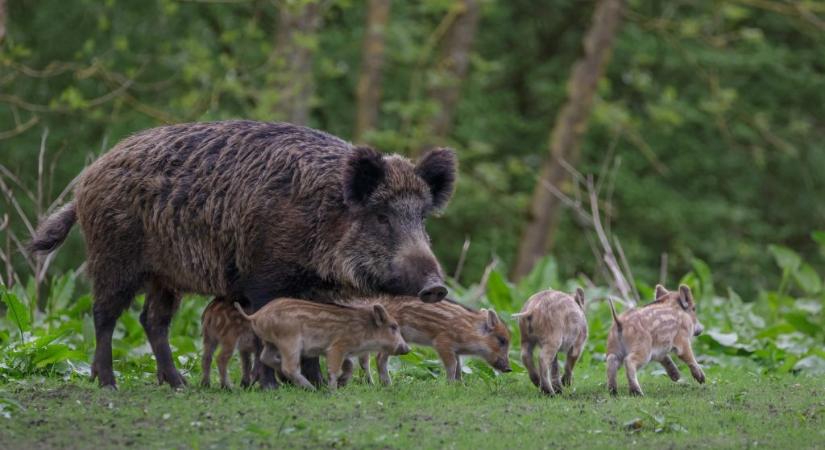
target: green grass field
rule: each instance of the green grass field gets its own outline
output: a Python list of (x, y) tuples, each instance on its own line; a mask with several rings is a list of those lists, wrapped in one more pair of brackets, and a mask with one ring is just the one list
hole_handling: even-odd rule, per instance
[(825, 447), (825, 381), (820, 377), (757, 374), (744, 368), (707, 368), (708, 383), (702, 386), (685, 379), (677, 384), (649, 369), (640, 378), (646, 398), (629, 398), (623, 381), (619, 397), (611, 398), (605, 391), (602, 365), (595, 363), (576, 372), (575, 388), (554, 399), (539, 394), (523, 373), (502, 376), (487, 382), (476, 376), (464, 384), (448, 385), (445, 381), (396, 376), (396, 383), (388, 388), (364, 386), (358, 380), (338, 392), (305, 392), (289, 386), (270, 392), (234, 390), (230, 392), (193, 386), (178, 392), (143, 381), (125, 381), (116, 392), (101, 390), (87, 380), (31, 379), (0, 385), (0, 403), (9, 418), (0, 418), (0, 448), (76, 447), (93, 448), (245, 448), (249, 447), (294, 448), (340, 447), (349, 448), (819, 448)]

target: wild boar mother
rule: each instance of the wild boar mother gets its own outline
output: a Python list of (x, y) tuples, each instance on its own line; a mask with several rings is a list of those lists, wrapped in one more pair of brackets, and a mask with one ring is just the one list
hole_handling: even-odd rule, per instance
[[(33, 252), (50, 253), (63, 242), (74, 222), (79, 222), (86, 241), (88, 273), (93, 283), (96, 348), (91, 371), (103, 387), (115, 387), (111, 344), (116, 321), (138, 292), (145, 291), (146, 299), (140, 319), (156, 357), (158, 381), (179, 388), (185, 381), (174, 365), (168, 339), (169, 326), (183, 293), (228, 296), (249, 301), (255, 311), (275, 297), (323, 298), (322, 292), (384, 293), (418, 296), (422, 301), (438, 302), (446, 295), (441, 270), (430, 248), (424, 225), (425, 218), (449, 202), (457, 173), (454, 152), (439, 148), (424, 155), (416, 165), (399, 155), (384, 155), (368, 148), (354, 146), (325, 132), (289, 124), (246, 121), (226, 121), (158, 127), (127, 137), (82, 172), (76, 185), (74, 200), (41, 222), (29, 246)], [(305, 362), (320, 382), (317, 359)], [(264, 374), (264, 386), (276, 385), (271, 369)]]

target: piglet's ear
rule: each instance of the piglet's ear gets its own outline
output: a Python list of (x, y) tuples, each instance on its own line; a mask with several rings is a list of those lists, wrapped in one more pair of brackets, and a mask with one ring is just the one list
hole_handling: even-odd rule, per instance
[(584, 292), (582, 288), (578, 287), (575, 292), (575, 293), (574, 297), (577, 304), (583, 309), (584, 309), (585, 303)]
[(484, 309), (482, 310), (486, 315), (486, 320), (485, 325), (488, 330), (493, 330), (498, 324), (500, 319), (498, 317), (495, 311), (491, 310)]
[(683, 309), (688, 310), (693, 303), (693, 298), (692, 293), (690, 289), (687, 285), (680, 285), (679, 290), (679, 304)]
[(664, 296), (668, 295), (668, 291), (661, 285), (657, 284), (655, 288), (655, 299), (653, 300), (658, 300)]
[(345, 203), (349, 206), (362, 205), (386, 177), (386, 163), (380, 153), (368, 147), (356, 147), (347, 159), (343, 172), (343, 195)]
[(456, 176), (456, 170), (457, 162), (455, 153), (451, 149), (443, 148), (439, 148), (426, 153), (420, 160), (415, 169), (415, 173), (425, 181), (430, 188), (433, 200), (433, 205), (436, 210), (445, 207), (453, 193)]
[(381, 327), (385, 325), (389, 322), (389, 317), (387, 312), (385, 308), (379, 304), (373, 305), (373, 321), (377, 327)]

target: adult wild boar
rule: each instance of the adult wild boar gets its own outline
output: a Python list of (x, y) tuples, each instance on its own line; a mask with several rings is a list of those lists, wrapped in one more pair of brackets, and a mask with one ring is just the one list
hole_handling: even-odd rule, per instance
[[(112, 368), (111, 342), (116, 320), (140, 290), (146, 290), (146, 301), (140, 318), (156, 358), (159, 382), (178, 387), (185, 383), (173, 362), (168, 340), (169, 324), (179, 304), (181, 294), (187, 292), (247, 299), (255, 311), (275, 297), (323, 298), (321, 292), (384, 293), (416, 296), (427, 302), (440, 301), (446, 294), (439, 265), (430, 248), (423, 220), (446, 204), (452, 194), (457, 165), (453, 151), (438, 148), (424, 155), (416, 166), (402, 156), (381, 154), (369, 148), (357, 147), (329, 134), (292, 124), (227, 121), (167, 126), (146, 130), (125, 139), (83, 171), (75, 188), (75, 198), (40, 224), (30, 245), (32, 252), (50, 252), (62, 243), (74, 222), (79, 222), (86, 240), (88, 272), (93, 283), (96, 348), (91, 374), (104, 386), (116, 386)], [(262, 384), (275, 385), (271, 368), (263, 374)], [(319, 376), (316, 358), (312, 370)]]

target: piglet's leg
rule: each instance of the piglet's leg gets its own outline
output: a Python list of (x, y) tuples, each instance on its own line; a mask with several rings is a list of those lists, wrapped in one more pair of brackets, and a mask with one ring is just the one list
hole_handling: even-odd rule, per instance
[(346, 386), (352, 377), (354, 369), (354, 364), (350, 358), (345, 358), (342, 365), (342, 373), (338, 380), (338, 386), (342, 387)]
[(581, 348), (573, 347), (567, 354), (567, 358), (565, 362), (565, 368), (563, 377), (561, 381), (563, 385), (568, 386), (572, 386), (572, 373), (577, 361), (581, 354)]
[(375, 358), (376, 360), (376, 364), (379, 374), (379, 379), (382, 384), (386, 386), (391, 385), (391, 379), (389, 374), (388, 367), (389, 354), (381, 352), (377, 354)]
[(366, 354), (359, 356), (359, 364), (363, 372), (365, 379), (366, 383), (371, 385), (374, 384), (371, 374), (370, 369), (370, 363), (369, 354)]
[[(333, 348), (326, 352), (326, 358), (328, 373), (328, 383), (329, 389), (333, 391), (337, 389), (338, 385), (338, 379), (342, 374), (344, 361), (350, 361), (346, 358), (345, 358), (343, 353), (338, 350)], [(349, 370), (351, 374), (352, 369), (351, 361)]]
[(607, 360), (607, 376), (608, 380), (607, 383), (609, 392), (612, 396), (617, 394), (617, 384), (616, 377), (618, 369), (621, 364), (621, 359), (615, 354), (607, 354), (606, 362)]
[(556, 393), (562, 393), (562, 384), (558, 359), (558, 351), (554, 356), (551, 363), (551, 375), (553, 388)]
[(448, 345), (436, 343), (435, 348), (444, 365), (448, 380), (451, 381), (456, 381), (456, 370), (458, 366), (458, 359), (455, 353)]
[(643, 393), (637, 379), (637, 368), (641, 366), (645, 358), (638, 354), (630, 353), (625, 359), (625, 369), (629, 387), (629, 391), (631, 395), (643, 396)]
[(539, 366), (540, 390), (546, 394), (553, 395), (557, 393), (549, 376), (549, 373), (554, 362), (556, 362), (556, 372), (557, 372), (556, 349), (555, 347), (551, 347), (544, 344), (539, 354)]
[(673, 361), (668, 355), (664, 355), (659, 361), (666, 371), (668, 375), (672, 381), (677, 381), (680, 379), (681, 375), (679, 370)]
[[(281, 346), (285, 348), (280, 351), (280, 368), (284, 375), (290, 379), (297, 385), (309, 390), (315, 390), (315, 388), (302, 374), (300, 368), (300, 350), (295, 348), (287, 349), (287, 346)], [(266, 362), (262, 353), (261, 360), (266, 363)], [(266, 347), (264, 351), (266, 353)]]
[(531, 381), (536, 387), (540, 386), (540, 382), (539, 375), (535, 366), (534, 355), (535, 343), (523, 340), (521, 347), (521, 359), (528, 372)]
[(201, 386), (206, 387), (210, 386), (211, 365), (214, 353), (218, 345), (218, 341), (204, 332), (203, 346), (202, 369), (202, 375)]
[(700, 383), (705, 383), (705, 375), (695, 359), (689, 339), (681, 339), (677, 337), (675, 344), (677, 356), (689, 366), (692, 375), (695, 380)]

